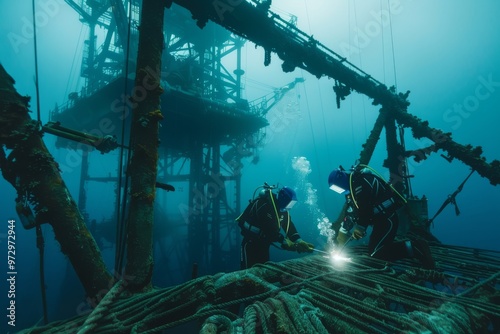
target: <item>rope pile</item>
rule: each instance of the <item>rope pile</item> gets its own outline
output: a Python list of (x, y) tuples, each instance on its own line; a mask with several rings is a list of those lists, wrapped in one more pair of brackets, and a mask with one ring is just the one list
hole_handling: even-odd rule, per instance
[[(181, 329), (186, 332), (213, 333), (388, 333), (400, 332), (411, 333), (431, 332), (436, 333), (497, 333), (500, 329), (500, 310), (497, 305), (500, 297), (500, 252), (439, 245), (433, 245), (431, 249), (437, 264), (436, 270), (424, 270), (417, 267), (417, 263), (410, 260), (388, 263), (366, 256), (366, 248), (357, 246), (349, 249), (351, 260), (340, 267), (330, 259), (319, 255), (312, 255), (279, 263), (269, 262), (247, 270), (201, 277), (177, 286), (121, 298), (100, 308), (97, 316), (84, 316), (28, 330), (22, 333), (74, 333), (85, 330), (91, 324), (93, 333), (161, 333), (173, 329)], [(116, 299), (119, 292), (111, 296), (110, 300)]]

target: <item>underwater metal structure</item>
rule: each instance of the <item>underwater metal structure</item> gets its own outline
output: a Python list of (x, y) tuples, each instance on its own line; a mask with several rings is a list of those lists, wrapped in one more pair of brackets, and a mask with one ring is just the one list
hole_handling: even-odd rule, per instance
[[(127, 282), (119, 281), (90, 316), (29, 330), (33, 333), (54, 331), (109, 332), (158, 332), (184, 326), (200, 327), (200, 333), (227, 332), (302, 333), (390, 332), (401, 330), (412, 334), (444, 326), (459, 334), (473, 331), (494, 332), (499, 331), (498, 292), (499, 278), (498, 253), (494, 252), (451, 247), (434, 244), (431, 249), (438, 263), (437, 271), (422, 271), (405, 262), (390, 265), (363, 255), (363, 248), (354, 249), (352, 261), (347, 262), (344, 270), (339, 270), (322, 256), (310, 256), (277, 264), (270, 263), (239, 272), (200, 277), (179, 286), (120, 299), (120, 295), (127, 289)], [(407, 113), (407, 94), (397, 94), (342, 59), (338, 59), (331, 51), (268, 11), (267, 2), (217, 1), (226, 5), (223, 21), (211, 1), (174, 1), (191, 10), (201, 27), (210, 19), (265, 47), (267, 61), (271, 52), (275, 52), (284, 60), (283, 69), (288, 72), (299, 66), (318, 76), (326, 75), (338, 80), (337, 93), (340, 100), (353, 89), (367, 95), (383, 106), (377, 125), (395, 129), (395, 121), (412, 128), (416, 138), (427, 136), (436, 144), (418, 157), (439, 149), (471, 166), (494, 185), (500, 182), (500, 163), (496, 160), (489, 164), (481, 156), (481, 149), (455, 144), (450, 135), (431, 128), (426, 123)], [(404, 178), (395, 167), (410, 154), (400, 147), (395, 152), (391, 150), (387, 164), (393, 175)], [(369, 161), (380, 132), (376, 126), (365, 146), (360, 159), (364, 164)], [(241, 304), (245, 307), (242, 318), (232, 310)]]
[[(397, 122), (402, 126), (411, 128), (416, 139), (425, 137), (433, 141), (434, 145), (419, 153), (418, 158), (424, 159), (427, 154), (441, 150), (446, 151), (450, 157), (460, 160), (475, 170), (482, 176), (488, 178), (492, 185), (500, 184), (500, 161), (495, 160), (488, 164), (482, 156), (481, 147), (464, 146), (453, 141), (450, 134), (430, 127), (427, 121), (423, 121), (408, 113), (407, 109), (409, 105), (408, 97), (409, 93), (397, 93), (394, 87), (389, 88), (310, 36), (269, 10), (271, 1), (242, 1), (168, 0), (167, 4), (175, 3), (190, 10), (198, 25), (203, 28), (210, 20), (264, 48), (266, 63), (270, 62), (270, 54), (275, 52), (282, 61), (283, 72), (291, 72), (297, 68), (301, 68), (319, 78), (324, 76), (334, 79), (338, 83), (334, 87), (338, 102), (354, 91), (371, 97), (373, 105), (382, 105), (381, 114), (388, 114), (391, 118), (378, 120), (361, 156), (361, 163), (368, 163), (380, 133), (381, 127), (376, 125)], [(391, 159), (386, 165), (394, 178), (398, 179), (403, 177), (397, 167), (408, 153), (401, 150), (389, 154)]]
[[(265, 135), (262, 130), (267, 124), (266, 113), (302, 80), (298, 79), (278, 89), (266, 98), (249, 102), (241, 97), (242, 85), (241, 50), (246, 40), (213, 23), (201, 31), (191, 19), (188, 10), (178, 7), (165, 12), (165, 21), (163, 29), (165, 49), (161, 58), (161, 68), (146, 70), (150, 77), (158, 77), (163, 89), (161, 110), (165, 120), (160, 131), (158, 182), (172, 184), (181, 189), (187, 189), (185, 202), (177, 207), (188, 228), (188, 259), (180, 258), (175, 254), (167, 254), (170, 261), (176, 261), (185, 275), (191, 272), (191, 264), (196, 263), (200, 272), (211, 272), (239, 266), (239, 231), (233, 222), (240, 211), (242, 159), (253, 157), (253, 162), (258, 161), (258, 149)], [(125, 122), (125, 128), (130, 127), (130, 113), (137, 101), (149, 92), (148, 87), (127, 80), (136, 66), (136, 55), (138, 46), (140, 1), (131, 1), (128, 14), (126, 0), (105, 1), (65, 0), (90, 28), (89, 37), (85, 42), (81, 74), (87, 80), (82, 92), (72, 92), (67, 103), (51, 113), (51, 122), (79, 131), (90, 131), (125, 139), (124, 147), (128, 148), (129, 133), (120, 133), (120, 124)], [(88, 222), (85, 185), (92, 181), (120, 183), (120, 176), (97, 177), (89, 175), (90, 156), (84, 152), (82, 159), (78, 207)], [(57, 141), (60, 147), (82, 150), (80, 144), (61, 139)], [(104, 43), (97, 45), (96, 26), (105, 30)], [(232, 74), (228, 69), (225, 60), (233, 57), (236, 64)], [(110, 126), (103, 129), (103, 121)], [(116, 192), (125, 193), (123, 187)], [(123, 170), (128, 171), (125, 161)]]
[[(241, 158), (252, 154), (258, 141), (255, 137), (256, 131), (266, 125), (265, 112), (251, 108), (246, 100), (241, 99), (241, 77), (244, 72), (241, 68), (240, 51), (245, 38), (265, 49), (264, 65), (271, 63), (271, 54), (275, 53), (281, 58), (283, 71), (290, 72), (299, 67), (319, 77), (328, 76), (336, 81), (334, 88), (338, 103), (354, 90), (373, 98), (373, 104), (382, 106), (379, 117), (360, 155), (360, 163), (368, 164), (383, 128), (387, 129), (388, 157), (385, 164), (397, 189), (402, 192), (408, 192), (405, 161), (410, 155), (420, 160), (440, 149), (448, 152), (449, 156), (463, 161), (495, 185), (500, 182), (500, 162), (487, 163), (481, 156), (481, 148), (460, 145), (452, 140), (451, 135), (432, 128), (407, 112), (409, 92), (398, 94), (332, 51), (268, 9), (267, 2), (223, 1), (180, 1), (166, 1), (175, 7), (166, 11), (164, 29), (166, 48), (163, 53), (161, 70), (151, 71), (151, 75), (159, 76), (165, 88), (162, 109), (165, 119), (160, 135), (160, 160), (163, 170), (159, 170), (160, 182), (188, 182), (189, 196), (186, 204), (179, 208), (189, 226), (189, 262), (219, 268), (238, 260), (231, 257), (238, 249), (238, 231), (234, 229), (233, 219), (240, 211), (240, 196)], [(111, 116), (114, 122), (120, 122), (116, 107), (127, 108), (122, 86), (133, 86), (108, 76), (110, 59), (115, 60), (114, 68), (120, 68), (110, 50), (122, 50), (131, 60), (130, 52), (124, 52), (126, 47), (121, 26), (126, 25), (125, 18), (117, 13), (125, 10), (113, 8), (113, 21), (105, 15), (108, 4), (94, 3), (93, 10), (69, 0), (89, 23), (108, 27), (106, 40), (96, 55), (89, 51), (82, 74), (87, 74), (90, 68), (104, 75), (96, 76), (98, 91), (86, 88), (94, 94), (73, 100), (71, 108), (59, 112), (51, 118), (69, 127), (80, 129), (98, 128), (100, 120)], [(397, 139), (396, 121), (400, 127), (411, 127), (415, 138), (427, 137), (433, 141), (434, 145), (416, 152), (407, 152)], [(137, 37), (136, 14), (140, 8), (139, 2), (133, 2), (128, 45), (134, 46)], [(234, 76), (222, 65), (222, 59), (233, 52), (237, 52)], [(187, 8), (202, 29), (184, 23), (190, 18), (177, 5)], [(89, 116), (89, 109), (92, 116), (87, 124), (81, 122), (82, 115)], [(130, 93), (132, 104), (138, 93), (135, 86)], [(232, 187), (235, 195), (232, 199), (226, 197)], [(113, 33), (117, 34), (118, 45), (113, 45)], [(91, 32), (87, 45), (94, 45)], [(79, 197), (84, 205), (85, 193)], [(228, 30), (220, 29), (211, 20)], [(221, 240), (227, 240), (226, 245), (221, 246)], [(82, 168), (82, 180), (86, 177)]]
[[(233, 219), (240, 210), (240, 196), (241, 159), (252, 154), (259, 139), (254, 137), (258, 130), (267, 124), (264, 118), (265, 112), (253, 108), (240, 96), (242, 71), (240, 59), (240, 50), (246, 38), (265, 49), (264, 64), (269, 65), (273, 52), (283, 61), (282, 67), (285, 72), (290, 72), (299, 67), (319, 77), (326, 76), (335, 80), (334, 90), (338, 104), (354, 90), (373, 99), (373, 104), (382, 106), (379, 117), (360, 155), (360, 163), (368, 164), (383, 128), (385, 128), (388, 146), (388, 157), (384, 164), (390, 171), (392, 181), (400, 192), (408, 193), (405, 159), (411, 156), (418, 160), (425, 159), (428, 154), (440, 150), (447, 151), (448, 157), (461, 160), (495, 185), (500, 182), (500, 162), (496, 160), (488, 164), (481, 155), (481, 148), (461, 145), (452, 140), (451, 134), (435, 129), (407, 112), (409, 92), (397, 94), (394, 88), (387, 87), (278, 15), (269, 11), (269, 1), (167, 1), (167, 5), (176, 7), (166, 11), (164, 29), (166, 49), (162, 57), (162, 69), (150, 70), (150, 76), (159, 76), (165, 89), (162, 109), (166, 119), (160, 135), (160, 160), (163, 170), (159, 170), (160, 182), (187, 182), (189, 191), (187, 203), (180, 208), (189, 227), (189, 263), (198, 263), (206, 267), (223, 268), (228, 262), (233, 263), (238, 260), (230, 257), (238, 248), (238, 231), (234, 229)], [(121, 115), (117, 110), (128, 109), (138, 96), (139, 88), (134, 86), (128, 95), (123, 94), (123, 87), (133, 87), (127, 81), (113, 79), (113, 75), (124, 75), (123, 64), (116, 60), (126, 55), (132, 69), (135, 62), (133, 56), (138, 35), (136, 26), (140, 3), (132, 1), (127, 44), (123, 30), (127, 27), (124, 4), (114, 0), (110, 18), (109, 3), (68, 1), (90, 26), (98, 25), (107, 27), (107, 36), (103, 45), (96, 49), (92, 29), (81, 74), (89, 78), (86, 91), (71, 101), (71, 108), (55, 113), (52, 119), (66, 126), (78, 129), (98, 128), (101, 120), (109, 117), (119, 124)], [(435, 143), (424, 149), (408, 152), (398, 143), (396, 121), (401, 128), (410, 127), (415, 138), (428, 138)], [(222, 59), (233, 52), (237, 52), (234, 76), (222, 65)], [(189, 18), (179, 5), (189, 10), (201, 29), (185, 24)], [(88, 116), (91, 109), (90, 122), (82, 124), (80, 115)], [(79, 197), (81, 206), (85, 206), (85, 195), (82, 191)], [(82, 190), (86, 179), (85, 165), (82, 169)], [(234, 197), (230, 199), (227, 195), (230, 188), (234, 188)], [(220, 240), (228, 241), (223, 247)], [(218, 28), (213, 22), (228, 30)]]
[[(241, 98), (241, 49), (245, 41), (214, 24), (203, 31), (193, 24), (186, 9), (166, 11), (163, 31), (165, 47), (161, 61), (161, 68), (147, 68), (150, 77), (158, 77), (164, 90), (161, 108), (164, 119), (160, 133), (158, 182), (172, 184), (177, 187), (187, 189), (185, 202), (178, 208), (188, 228), (188, 260), (179, 261), (185, 275), (190, 272), (190, 264), (197, 263), (203, 273), (213, 267), (215, 271), (238, 264), (239, 232), (233, 222), (240, 210), (240, 197), (241, 159), (254, 155), (262, 135), (259, 130), (267, 125), (265, 115), (272, 105), (252, 104)], [(130, 126), (130, 112), (147, 88), (124, 78), (135, 67), (138, 32), (138, 13), (142, 2), (133, 1), (130, 8), (131, 17), (129, 22), (119, 13), (126, 13), (122, 1), (103, 2), (67, 1), (90, 27), (89, 39), (84, 42), (86, 46), (81, 74), (87, 78), (87, 84), (82, 92), (73, 94), (69, 104), (52, 113), (51, 120), (67, 127), (78, 130), (100, 129), (104, 119), (116, 125), (126, 122), (125, 128)], [(89, 158), (84, 153), (79, 200), (80, 209), (86, 213), (84, 185), (95, 180), (100, 182), (107, 181), (118, 183), (119, 177), (97, 178), (88, 175)], [(106, 28), (106, 36), (103, 45), (96, 47), (95, 25)], [(235, 56), (236, 68), (231, 74), (222, 62), (230, 56)], [(279, 91), (276, 95), (279, 99), (295, 86), (296, 80)], [(119, 126), (114, 126), (115, 130), (105, 134), (121, 137)], [(67, 141), (60, 140), (58, 145), (68, 147)], [(128, 141), (128, 133), (123, 138)]]

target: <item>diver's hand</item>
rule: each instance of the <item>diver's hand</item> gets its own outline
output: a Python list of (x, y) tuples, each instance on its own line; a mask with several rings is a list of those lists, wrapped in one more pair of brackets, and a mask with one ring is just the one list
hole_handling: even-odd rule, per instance
[(295, 246), (297, 252), (300, 253), (306, 252), (310, 253), (313, 252), (314, 248), (314, 245), (310, 243), (306, 242), (301, 239), (300, 239), (296, 241)]
[(282, 249), (291, 251), (295, 250), (295, 243), (293, 243), (290, 239), (286, 238), (285, 238), (282, 243), (281, 246)]
[(348, 234), (349, 233), (344, 233), (339, 230), (339, 232), (336, 239), (339, 246), (341, 247), (346, 244), (350, 237)]
[(366, 235), (366, 227), (360, 225), (356, 225), (356, 227), (355, 227), (352, 235), (353, 239), (358, 240), (362, 238)]

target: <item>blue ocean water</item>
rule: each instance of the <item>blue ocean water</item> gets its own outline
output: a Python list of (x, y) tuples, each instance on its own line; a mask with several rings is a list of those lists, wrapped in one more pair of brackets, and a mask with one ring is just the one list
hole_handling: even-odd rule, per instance
[[(271, 9), (284, 17), (296, 14), (298, 27), (387, 86), (395, 85), (398, 92), (410, 91), (408, 112), (428, 122), (430, 126), (451, 133), (453, 140), (464, 145), (481, 146), (487, 163), (500, 158), (500, 133), (497, 128), (500, 120), (497, 110), (500, 103), (500, 43), (498, 39), (500, 3), (493, 0), (483, 0), (479, 2), (444, 0), (439, 2), (406, 0), (350, 2), (337, 0), (330, 1), (274, 0)], [(356, 161), (378, 115), (378, 109), (364, 96), (353, 93), (337, 108), (332, 88), (334, 81), (326, 78), (319, 79), (298, 68), (293, 73), (282, 73), (279, 58), (273, 54), (270, 66), (264, 67), (264, 51), (248, 41), (242, 53), (244, 97), (251, 100), (267, 94), (299, 77), (306, 79), (289, 93), (268, 115), (265, 145), (259, 149), (259, 163), (244, 162), (242, 173), (242, 207), (251, 197), (254, 189), (265, 182), (293, 187), (298, 192), (299, 202), (292, 211), (293, 220), (305, 240), (321, 245), (327, 238), (317, 227), (319, 220), (336, 218), (344, 199), (328, 189), (327, 178), (331, 170), (341, 165), (348, 168)], [(49, 120), (49, 110), (66, 101), (69, 93), (80, 90), (86, 82), (79, 75), (85, 39), (90, 31), (79, 20), (78, 14), (63, 0), (40, 0), (36, 7), (41, 115), (42, 124)], [(475, 172), (455, 199), (461, 215), (450, 205), (435, 219), (431, 231), (442, 243), (500, 251), (497, 239), (500, 232), (500, 189)], [(29, 2), (7, 2), (2, 4), (3, 12), (9, 14), (0, 21), (1, 51), (0, 62), (15, 80), (18, 93), (32, 97), (32, 117), (36, 118), (35, 68), (31, 6)], [(46, 250), (45, 271), (50, 320), (74, 316), (85, 311), (84, 293), (68, 261), (61, 253), (50, 226), (43, 226)], [(33, 230), (24, 230), (18, 222), (16, 229), (16, 330), (34, 325), (42, 316), (36, 236)], [(438, 153), (419, 163), (409, 161), (412, 189), (415, 196), (429, 198), (429, 216), (433, 215), (469, 174), (470, 168), (458, 160), (449, 162)], [(81, 157), (71, 151), (54, 147), (55, 138), (45, 134), (44, 140), (57, 161), (65, 167), (62, 175), (73, 197), (78, 198)], [(110, 218), (115, 207), (113, 185), (87, 185), (89, 217), (98, 221)], [(0, 232), (0, 251), (7, 255), (8, 219), (19, 220), (14, 208), (15, 190), (0, 177), (2, 228)], [(116, 172), (117, 151), (104, 156), (97, 152), (91, 153), (93, 175), (108, 175)], [(176, 203), (163, 209), (183, 223), (178, 204), (186, 200), (187, 189), (178, 189), (177, 194), (159, 195), (158, 200)], [(184, 237), (185, 229), (165, 229), (160, 247), (174, 247)], [(383, 161), (386, 154), (384, 131), (370, 164), (384, 175)], [(415, 140), (407, 128), (404, 136), (407, 150), (421, 149), (431, 144), (429, 140)], [(176, 265), (171, 263), (171, 273), (159, 272), (158, 284), (171, 284), (180, 280), (176, 275)], [(115, 253), (110, 247), (102, 251), (106, 262), (112, 268)], [(272, 250), (272, 260), (283, 260), (297, 255)], [(6, 280), (1, 280), (2, 307), (8, 308)], [(12, 331), (3, 317), (1, 328)], [(4, 275), (8, 277), (7, 262), (4, 258)], [(172, 231), (180, 234), (173, 238)], [(95, 31), (102, 38), (102, 31)]]

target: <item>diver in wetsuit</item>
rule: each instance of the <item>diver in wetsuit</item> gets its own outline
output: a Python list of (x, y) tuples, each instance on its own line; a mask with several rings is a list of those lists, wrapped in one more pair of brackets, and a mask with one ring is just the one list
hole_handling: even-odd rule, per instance
[(269, 248), (272, 243), (279, 242), (282, 249), (300, 252), (312, 252), (314, 247), (313, 245), (302, 240), (290, 216), (289, 211), (297, 201), (296, 194), (294, 190), (286, 186), (280, 189), (277, 196), (273, 191), (274, 187), (265, 184), (258, 197), (252, 200), (241, 215), (236, 220), (240, 228), (243, 238), (241, 248), (241, 269), (247, 269), (257, 263), (264, 263), (270, 260)]
[(337, 193), (346, 195), (347, 213), (337, 234), (336, 242), (342, 246), (352, 238), (356, 240), (363, 238), (366, 234), (367, 226), (373, 226), (368, 245), (370, 256), (389, 261), (394, 261), (404, 258), (417, 258), (425, 269), (432, 269), (435, 265), (428, 244), (423, 240), (411, 240), (394, 242), (398, 227), (399, 221), (396, 211), (407, 202), (394, 188), (379, 176), (374, 174), (368, 166), (359, 166), (348, 173), (342, 168), (336, 169), (330, 173), (328, 180), (330, 188)]

